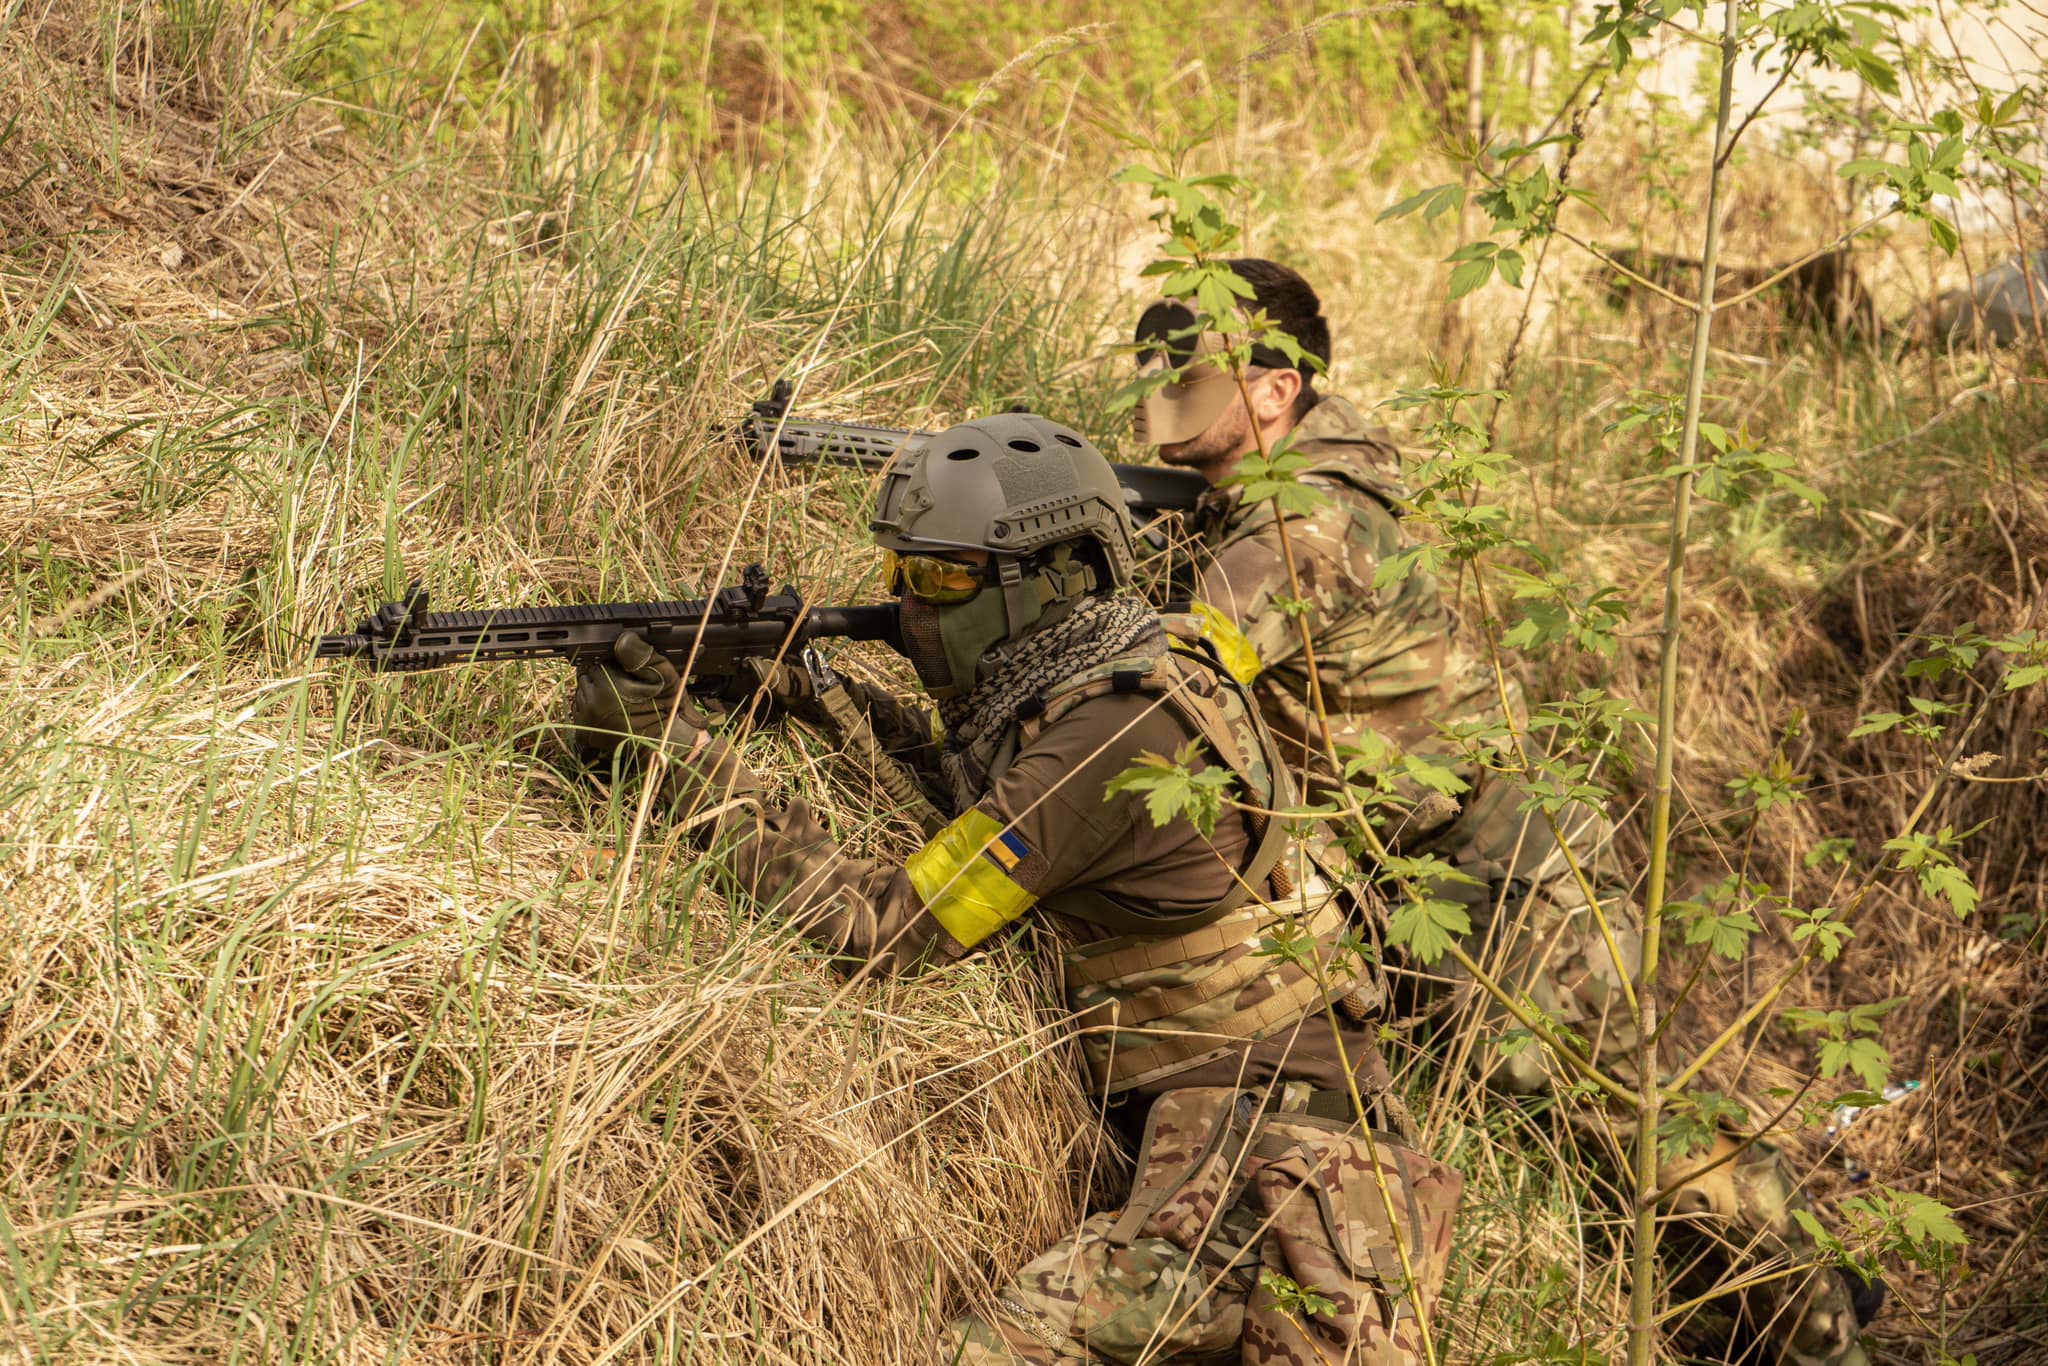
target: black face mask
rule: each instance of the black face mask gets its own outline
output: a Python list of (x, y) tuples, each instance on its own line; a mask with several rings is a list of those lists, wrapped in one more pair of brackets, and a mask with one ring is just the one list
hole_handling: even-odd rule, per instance
[(912, 663), (917, 677), (927, 690), (935, 693), (951, 687), (953, 680), (942, 637), (938, 608), (906, 594), (899, 601), (900, 652)]

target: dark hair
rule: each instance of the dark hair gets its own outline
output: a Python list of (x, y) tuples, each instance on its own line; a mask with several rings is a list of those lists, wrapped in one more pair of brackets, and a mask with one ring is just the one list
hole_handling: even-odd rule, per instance
[[(1261, 258), (1239, 258), (1226, 262), (1254, 290), (1253, 306), (1261, 309), (1309, 355), (1315, 357), (1326, 370), (1331, 358), (1330, 335), (1327, 322), (1322, 315), (1318, 295), (1303, 276), (1284, 264)], [(1294, 407), (1297, 420), (1320, 400), (1313, 388), (1314, 373), (1304, 365), (1299, 367), (1304, 384)], [(1267, 368), (1289, 368), (1284, 363)]]

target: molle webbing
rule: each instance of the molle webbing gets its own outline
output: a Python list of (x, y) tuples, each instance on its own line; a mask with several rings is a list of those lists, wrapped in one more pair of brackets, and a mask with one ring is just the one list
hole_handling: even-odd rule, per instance
[(1316, 980), (1304, 973), (1294, 982), (1252, 1006), (1217, 1021), (1205, 1030), (1172, 1033), (1143, 1048), (1116, 1048), (1110, 1059), (1106, 1076), (1097, 1076), (1113, 1094), (1263, 1037), (1279, 1027), (1299, 1021), (1323, 994)]
[(1069, 987), (1104, 984), (1142, 973), (1214, 955), (1234, 945), (1255, 943), (1259, 913), (1256, 908), (1244, 910), (1183, 935), (1141, 939), (1131, 943), (1106, 939), (1067, 956), (1065, 971)]
[[(1255, 942), (1260, 932), (1290, 914), (1261, 905), (1181, 935), (1133, 938), (1070, 952), (1065, 959), (1068, 992), (1110, 996), (1084, 1009), (1077, 1019), (1084, 1030), (1083, 1051), (1098, 1085), (1120, 1091), (1260, 1040), (1298, 1021), (1331, 990), (1341, 992), (1348, 983), (1322, 984), (1300, 966), (1260, 954)], [(1301, 930), (1327, 945), (1343, 927), (1344, 915), (1338, 900), (1325, 894), (1321, 902), (1305, 906), (1297, 900), (1293, 917)], [(1266, 989), (1262, 1000), (1215, 1018), (1202, 1018), (1202, 1008), (1246, 989)], [(1205, 968), (1198, 977), (1140, 985), (1143, 976), (1177, 968)]]
[(1135, 1027), (1185, 1012), (1243, 986), (1273, 967), (1271, 961), (1250, 950), (1244, 955), (1217, 968), (1195, 981), (1176, 986), (1149, 988), (1133, 997), (1101, 1003), (1077, 1017), (1077, 1024), (1084, 1029), (1111, 1025)]

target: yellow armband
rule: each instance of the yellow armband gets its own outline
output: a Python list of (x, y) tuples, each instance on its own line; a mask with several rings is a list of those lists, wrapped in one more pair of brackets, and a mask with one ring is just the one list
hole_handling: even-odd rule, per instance
[(1240, 685), (1250, 686), (1262, 671), (1263, 666), (1256, 649), (1233, 621), (1209, 603), (1196, 599), (1192, 604), (1192, 612), (1200, 621), (1202, 634), (1215, 648), (1224, 667)]
[(970, 808), (907, 860), (906, 871), (926, 909), (960, 945), (971, 948), (1019, 917), (1038, 899), (1006, 874), (1029, 853), (1022, 839), (980, 808)]

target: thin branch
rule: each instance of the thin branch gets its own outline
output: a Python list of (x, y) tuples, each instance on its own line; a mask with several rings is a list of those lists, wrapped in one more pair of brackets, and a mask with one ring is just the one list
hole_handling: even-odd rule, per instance
[(1698, 302), (1683, 297), (1645, 277), (1588, 242), (1559, 227), (1554, 229), (1555, 234), (1581, 248), (1601, 263), (1633, 283), (1649, 290), (1670, 302), (1689, 311), (1698, 312)]
[(1743, 119), (1730, 136), (1727, 146), (1716, 159), (1716, 167), (1724, 166), (1745, 132), (1762, 112), (1764, 108), (1785, 84), (1794, 69), (1795, 63), (1788, 59), (1786, 66), (1778, 78)]
[(1671, 1182), (1651, 1196), (1651, 1204), (1661, 1204), (1684, 1187), (1732, 1162), (1762, 1139), (1763, 1135), (1775, 1129), (1797, 1105), (1817, 1079), (1810, 1073), (1798, 1090), (1779, 1112), (1764, 1124), (1734, 1143), (1727, 1153)]
[(1898, 212), (1895, 206), (1875, 215), (1845, 232), (1826, 245), (1816, 248), (1782, 268), (1756, 285), (1726, 299), (1717, 301), (1716, 307), (1724, 309), (1736, 306), (1779, 283), (1808, 264), (1835, 251)]
[[(1638, 1127), (1635, 1158), (1636, 1199), (1627, 1342), (1628, 1366), (1650, 1366), (1655, 1324), (1657, 1223), (1655, 1209), (1659, 1116), (1664, 1093), (1657, 1080), (1659, 1071), (1656, 992), (1670, 853), (1683, 595), (1694, 475), (1689, 472), (1678, 477), (1673, 498), (1660, 649), (1656, 743), (1640, 973)], [(1710, 170), (1700, 267), (1700, 305), (1696, 308), (1678, 465), (1691, 472), (1696, 462), (1713, 319), (1717, 309), (1715, 293), (1724, 198), (1722, 153), (1727, 146), (1739, 31), (1738, 0), (1726, 0), (1719, 51), (1720, 67), (1715, 112), (1715, 157)]]

